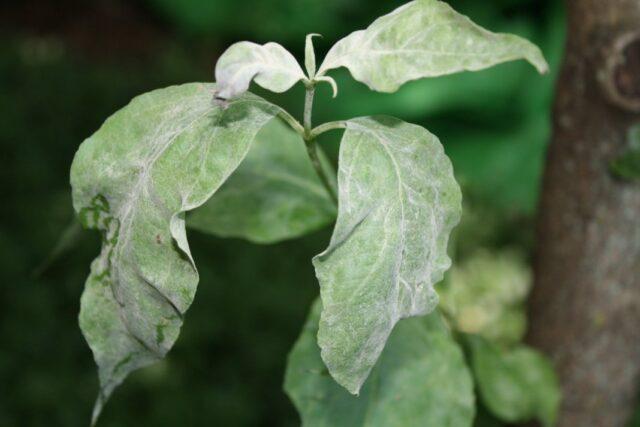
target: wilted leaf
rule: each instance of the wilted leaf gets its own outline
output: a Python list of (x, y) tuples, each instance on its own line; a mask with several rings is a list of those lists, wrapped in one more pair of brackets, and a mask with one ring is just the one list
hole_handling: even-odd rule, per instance
[(509, 350), (502, 349), (477, 336), (469, 336), (473, 372), (483, 401), (490, 410), (498, 417), (507, 422), (518, 422), (536, 418), (540, 420), (546, 427), (550, 427), (554, 425), (560, 400), (560, 392), (558, 382), (551, 364), (543, 355), (532, 349), (524, 346), (519, 346)]
[(332, 69), (344, 66), (348, 68), (355, 79), (368, 85), (371, 89), (383, 92), (394, 92), (405, 82), (421, 78), (438, 76), (466, 70), (473, 71), (489, 67), (499, 63), (519, 59), (526, 59), (542, 73), (547, 71), (548, 67), (539, 49), (528, 41), (515, 35), (491, 33), (475, 24), (467, 17), (456, 12), (446, 3), (436, 0), (415, 0), (374, 21), (367, 29), (354, 32), (334, 45), (328, 53), (318, 72), (319, 76)]
[[(241, 237), (257, 243), (270, 243), (296, 237), (324, 226), (335, 218), (336, 210), (330, 197), (314, 171), (307, 156), (304, 141), (292, 130), (280, 121), (273, 121), (257, 135), (256, 140), (244, 161), (217, 193), (207, 202), (187, 217), (187, 224), (191, 227), (206, 232), (225, 237)], [(335, 175), (327, 161), (324, 162), (330, 175)]]
[(102, 253), (93, 262), (81, 302), (80, 325), (98, 364), (101, 388), (94, 412), (94, 421), (111, 392), (132, 371), (162, 358), (177, 339), (183, 316), (193, 299), (198, 279), (198, 275), (189, 251), (184, 224), (184, 212), (203, 204), (234, 170), (246, 155), (257, 132), (278, 113), (279, 109), (251, 94), (233, 101), (223, 110), (211, 101), (215, 84), (187, 84), (154, 91), (136, 98), (127, 106), (110, 117), (98, 131), (80, 146), (71, 169), (74, 206), (84, 226), (99, 229), (103, 235)]
[(252, 80), (264, 88), (274, 92), (284, 92), (289, 89), (298, 81), (306, 77), (293, 55), (280, 45), (272, 42), (263, 45), (259, 45), (251, 42), (243, 41), (232, 45), (219, 57), (215, 70), (215, 76), (218, 87), (216, 94), (217, 97), (225, 100), (233, 98), (247, 91)]
[(472, 380), (459, 347), (450, 335), (437, 312), (425, 317), (402, 320), (395, 328), (384, 351), (372, 371), (370, 381), (365, 384), (359, 396), (353, 396), (337, 384), (328, 373), (322, 361), (316, 341), (321, 305), (319, 301), (314, 305), (302, 333), (290, 354), (285, 380), (285, 389), (301, 415), (303, 427), (354, 427), (427, 426), (467, 427), (472, 425), (475, 410)]
[(388, 117), (350, 119), (341, 143), (338, 178), (339, 186), (339, 209), (337, 222), (328, 248), (313, 260), (320, 286), (323, 308), (318, 337), (323, 359), (333, 377), (352, 393), (357, 393), (379, 356), (391, 331), (399, 318), (427, 314), (437, 305), (437, 296), (432, 286), (440, 280), (450, 265), (447, 249), (449, 234), (459, 220), (461, 207), (461, 194), (453, 175), (452, 167), (437, 138), (421, 127)]
[(526, 328), (526, 316), (524, 308), (524, 302), (531, 286), (531, 271), (520, 255), (509, 251), (494, 253), (480, 251), (459, 265), (455, 265), (450, 271), (447, 278), (437, 289), (440, 296), (440, 306), (452, 321), (457, 330), (468, 333), (479, 334), (490, 340), (508, 344), (519, 342), (522, 338)]

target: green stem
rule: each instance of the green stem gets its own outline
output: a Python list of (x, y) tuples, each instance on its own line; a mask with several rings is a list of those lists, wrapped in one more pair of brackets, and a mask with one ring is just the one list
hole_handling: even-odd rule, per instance
[(321, 134), (331, 130), (340, 129), (344, 129), (347, 125), (346, 121), (335, 121), (331, 122), (328, 122), (320, 125), (312, 129), (310, 133), (310, 137), (314, 139), (318, 137)]
[(286, 122), (290, 127), (304, 138), (305, 134), (305, 131), (303, 126), (292, 116), (286, 111), (282, 109), (281, 109), (278, 115), (278, 116)]
[(325, 170), (322, 166), (318, 151), (318, 148), (315, 136), (312, 135), (312, 112), (315, 89), (314, 84), (310, 83), (306, 87), (303, 121), (304, 131), (304, 138), (307, 152), (313, 167), (320, 180), (334, 203), (337, 207), (338, 201), (337, 196), (333, 187)]
[(334, 187), (332, 186), (328, 176), (325, 170), (322, 166), (321, 161), (319, 157), (317, 144), (315, 139), (311, 139), (313, 140), (306, 141), (307, 152), (314, 168), (316, 172), (322, 183), (326, 189), (331, 199), (337, 207), (338, 204), (338, 199)]
[(313, 103), (315, 92), (315, 85), (312, 81), (306, 86), (305, 99), (304, 112), (303, 123), (306, 134), (308, 138), (310, 135), (312, 123), (312, 115)]

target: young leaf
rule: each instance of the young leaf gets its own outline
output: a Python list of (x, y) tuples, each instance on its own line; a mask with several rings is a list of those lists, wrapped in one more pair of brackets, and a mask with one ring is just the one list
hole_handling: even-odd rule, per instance
[(551, 364), (543, 355), (528, 347), (520, 346), (510, 350), (504, 350), (477, 336), (469, 336), (467, 341), (470, 343), (472, 368), (483, 401), (493, 414), (505, 421), (512, 423), (526, 421), (535, 417), (541, 421), (545, 427), (550, 427), (554, 425), (560, 401), (560, 392), (558, 382)]
[(280, 45), (272, 42), (263, 45), (259, 45), (251, 42), (243, 41), (232, 45), (219, 57), (215, 70), (215, 76), (218, 86), (216, 97), (225, 100), (231, 99), (247, 91), (252, 80), (264, 88), (274, 92), (285, 92), (300, 80), (305, 79), (305, 75), (293, 55)]
[(357, 394), (381, 352), (396, 322), (401, 318), (429, 313), (437, 305), (437, 296), (433, 288), (451, 264), (446, 251), (450, 232), (459, 220), (461, 212), (461, 193), (453, 175), (452, 166), (437, 138), (424, 129), (390, 117), (371, 117), (349, 120), (341, 144), (338, 176), (339, 190), (339, 208), (337, 222), (328, 248), (313, 260), (321, 288), (321, 297), (324, 308), (321, 317), (318, 338), (323, 358), (332, 376), (351, 393)]
[[(240, 237), (258, 243), (271, 243), (299, 236), (324, 226), (335, 218), (336, 210), (330, 197), (317, 176), (308, 159), (303, 141), (298, 135), (282, 122), (274, 120), (259, 133), (245, 160), (216, 194), (203, 205), (187, 217), (187, 225), (198, 230), (224, 237)], [(324, 161), (330, 176), (334, 175), (330, 163)]]
[(321, 304), (317, 301), (314, 305), (302, 333), (290, 354), (285, 379), (285, 389), (301, 415), (303, 425), (307, 427), (345, 427), (432, 426), (467, 427), (472, 425), (475, 410), (472, 380), (461, 351), (437, 313), (425, 317), (403, 320), (395, 328), (384, 351), (372, 371), (370, 380), (362, 389), (360, 396), (352, 396), (332, 380), (323, 364), (316, 341)]
[(383, 92), (394, 92), (405, 82), (421, 78), (438, 76), (466, 70), (473, 71), (489, 67), (499, 63), (523, 58), (532, 63), (542, 74), (549, 68), (539, 49), (528, 41), (515, 35), (491, 33), (475, 24), (465, 16), (457, 13), (447, 4), (438, 0), (414, 0), (373, 22), (367, 29), (354, 32), (336, 43), (329, 51), (317, 74), (322, 75), (328, 71), (342, 66), (347, 67), (355, 79), (368, 85), (371, 89)]
[(211, 100), (215, 84), (187, 84), (154, 91), (136, 98), (127, 106), (110, 117), (97, 132), (83, 143), (76, 154), (71, 170), (74, 206), (84, 227), (99, 229), (103, 235), (102, 251), (92, 264), (81, 302), (80, 326), (98, 364), (101, 388), (94, 410), (94, 422), (110, 393), (132, 371), (164, 357), (177, 338), (184, 314), (193, 299), (199, 277), (189, 251), (184, 224), (184, 212), (195, 208), (206, 201), (242, 161), (258, 131), (279, 112), (278, 108), (250, 94), (232, 101), (224, 110)]
[(315, 52), (313, 44), (313, 37), (320, 36), (322, 35), (318, 34), (313, 33), (306, 36), (305, 45), (305, 67), (309, 78), (312, 80), (316, 73), (316, 61)]

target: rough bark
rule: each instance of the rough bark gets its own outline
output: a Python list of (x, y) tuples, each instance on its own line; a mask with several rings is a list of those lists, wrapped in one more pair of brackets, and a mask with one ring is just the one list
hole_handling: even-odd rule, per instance
[(623, 427), (635, 406), (640, 378), (640, 184), (616, 179), (609, 171), (610, 162), (625, 151), (628, 145), (627, 134), (630, 127), (640, 122), (640, 0), (565, 0), (569, 21), (565, 60), (557, 86), (554, 114), (554, 136), (548, 151), (538, 224), (535, 282), (530, 308), (531, 326), (528, 341), (550, 355), (557, 369), (564, 395), (558, 423), (559, 427)]

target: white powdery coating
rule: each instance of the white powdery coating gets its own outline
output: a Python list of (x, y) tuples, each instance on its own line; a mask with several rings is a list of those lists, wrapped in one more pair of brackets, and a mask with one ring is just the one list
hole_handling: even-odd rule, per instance
[(339, 208), (337, 222), (329, 247), (313, 261), (320, 284), (323, 308), (318, 337), (323, 359), (334, 378), (352, 393), (357, 393), (380, 354), (395, 324), (401, 318), (426, 314), (436, 306), (438, 298), (432, 286), (440, 280), (451, 264), (446, 252), (450, 232), (459, 220), (461, 209), (461, 194), (453, 175), (452, 167), (437, 138), (424, 129), (390, 117), (357, 118), (349, 121), (341, 145), (338, 176), (339, 190)]
[(471, 71), (483, 69), (499, 63), (519, 59), (526, 59), (542, 73), (546, 72), (548, 67), (539, 49), (528, 41), (515, 35), (491, 33), (475, 24), (465, 16), (457, 13), (446, 3), (436, 0), (415, 0), (376, 20), (367, 29), (354, 32), (334, 45), (328, 53), (317, 75), (322, 75), (329, 70), (344, 66), (348, 68), (355, 79), (368, 85), (371, 89), (383, 92), (394, 92), (405, 82), (426, 77), (433, 77), (467, 70)]
[(326, 374), (316, 341), (321, 304), (315, 303), (301, 334), (290, 353), (285, 376), (285, 390), (298, 410), (304, 427), (387, 427), (394, 426), (471, 427), (475, 413), (475, 405), (472, 378), (461, 351), (438, 312), (419, 318), (402, 320), (393, 331), (385, 348), (371, 374), (371, 378), (363, 387), (359, 396), (351, 395)]
[(252, 80), (264, 88), (277, 93), (284, 92), (292, 87), (298, 81), (305, 78), (304, 73), (291, 53), (279, 44), (271, 42), (264, 45), (243, 41), (232, 45), (220, 56), (215, 69), (215, 76), (218, 87), (216, 96), (222, 99), (230, 99), (238, 96), (247, 91)]
[(103, 246), (100, 256), (93, 262), (81, 301), (80, 325), (99, 367), (101, 389), (94, 412), (94, 420), (111, 392), (132, 371), (162, 358), (172, 346), (178, 335), (183, 316), (193, 299), (199, 278), (186, 241), (184, 212), (201, 205), (216, 191), (245, 157), (258, 131), (278, 113), (279, 109), (254, 96), (246, 96), (233, 101), (224, 109), (212, 102), (214, 84), (187, 84), (154, 91), (136, 98), (127, 106), (110, 117), (99, 130), (82, 144), (76, 154), (71, 170), (74, 206), (85, 226), (102, 230)]

